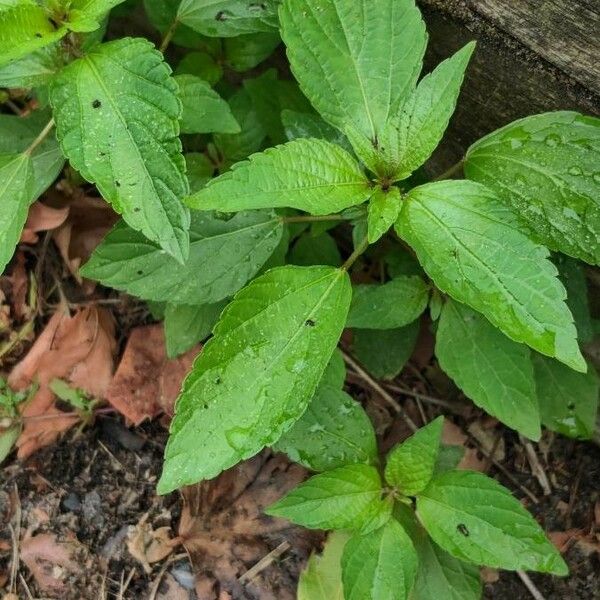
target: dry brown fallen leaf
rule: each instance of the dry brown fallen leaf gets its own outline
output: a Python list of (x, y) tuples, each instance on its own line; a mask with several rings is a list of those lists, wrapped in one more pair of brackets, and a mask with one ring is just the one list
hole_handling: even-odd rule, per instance
[(11, 371), (8, 381), (14, 390), (24, 390), (33, 383), (39, 384), (39, 388), (31, 400), (23, 407), (22, 414), (26, 417), (56, 415), (55, 418), (33, 419), (27, 420), (17, 444), (19, 458), (25, 458), (40, 447), (51, 443), (62, 433), (78, 422), (78, 418), (71, 416), (61, 417), (61, 412), (55, 406), (55, 397), (49, 388), (49, 383), (55, 378), (63, 379), (75, 387), (83, 390), (92, 397), (104, 398), (112, 377), (116, 344), (114, 336), (114, 323), (111, 314), (104, 309), (91, 306), (83, 309), (71, 316), (60, 310), (53, 315), (27, 354)]
[(41, 591), (46, 594), (50, 594), (54, 597), (59, 597), (68, 590), (68, 578), (81, 572), (84, 562), (83, 558), (86, 554), (86, 549), (75, 538), (59, 541), (56, 535), (48, 533), (43, 533), (22, 540), (20, 544), (20, 558), (30, 571), (35, 579)]
[(461, 428), (446, 418), (444, 421), (442, 432), (442, 443), (449, 445), (456, 445), (465, 447), (465, 453), (457, 468), (473, 470), (485, 472), (487, 465), (485, 457), (479, 457), (477, 449), (471, 448), (467, 445), (468, 437)]
[[(118, 221), (118, 216), (105, 201), (99, 198), (84, 196), (77, 196), (69, 205), (69, 214), (66, 220), (53, 234), (53, 238), (69, 271), (78, 282), (82, 284), (82, 279), (79, 274), (79, 269), (82, 263), (86, 261), (114, 224)], [(88, 293), (95, 284), (91, 284)]]
[(131, 527), (128, 532), (126, 544), (129, 552), (133, 557), (141, 563), (146, 573), (149, 574), (152, 570), (151, 564), (162, 560), (170, 554), (178, 543), (173, 541), (171, 528), (165, 526), (154, 529), (148, 521), (148, 512), (140, 520), (137, 525)]
[(177, 359), (168, 360), (166, 354), (164, 331), (162, 323), (135, 328), (131, 333), (121, 360), (107, 393), (107, 400), (131, 422), (136, 425), (147, 419), (153, 418), (162, 412), (172, 415), (174, 403), (180, 389), (181, 384), (201, 347), (197, 346)]
[(17, 251), (13, 260), (11, 273), (5, 278), (10, 286), (10, 301), (11, 317), (19, 321), (25, 318), (29, 312), (27, 304), (27, 293), (29, 285), (29, 278), (25, 266), (25, 254), (21, 251)]
[(21, 242), (31, 244), (35, 244), (38, 240), (38, 233), (55, 229), (64, 223), (69, 213), (69, 206), (54, 208), (40, 202), (36, 201), (29, 209), (27, 220), (23, 231), (21, 235)]
[[(178, 532), (179, 538), (189, 555), (196, 577), (196, 593), (199, 600), (219, 600), (225, 598), (234, 598), (242, 600), (294, 600), (297, 575), (321, 534), (291, 525), (286, 521), (266, 516), (262, 510), (277, 500), (306, 477), (306, 471), (298, 465), (289, 463), (283, 456), (271, 456), (269, 452), (263, 453), (227, 471), (214, 480), (187, 487), (182, 492), (184, 501)], [(285, 556), (286, 560), (273, 562), (254, 577), (243, 583), (238, 578), (285, 540), (292, 546)]]

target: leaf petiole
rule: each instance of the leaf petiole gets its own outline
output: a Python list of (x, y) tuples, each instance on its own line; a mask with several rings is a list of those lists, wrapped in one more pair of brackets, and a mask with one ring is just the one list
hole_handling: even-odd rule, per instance
[(23, 153), (31, 156), (33, 152), (44, 140), (53, 128), (55, 124), (54, 119), (51, 119), (46, 125), (40, 133), (33, 141), (29, 147)]
[(348, 258), (340, 268), (345, 271), (348, 271), (361, 254), (366, 250), (369, 245), (368, 238), (366, 235), (361, 242), (357, 246)]

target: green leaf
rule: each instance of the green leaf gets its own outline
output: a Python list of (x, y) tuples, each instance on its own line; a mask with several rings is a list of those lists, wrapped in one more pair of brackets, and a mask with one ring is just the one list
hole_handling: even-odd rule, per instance
[(359, 463), (342, 467), (316, 475), (301, 484), (265, 511), (269, 515), (284, 518), (294, 523), (313, 529), (359, 529), (378, 512), (381, 504), (381, 482), (377, 468)]
[(394, 447), (388, 455), (385, 470), (385, 479), (390, 485), (394, 486), (407, 496), (414, 496), (423, 490), (431, 480), (439, 450), (443, 421), (443, 417), (440, 416), (416, 432), (406, 440)]
[(281, 32), (292, 70), (302, 90), (325, 120), (342, 130), (348, 122), (371, 140), (375, 140), (389, 117), (396, 113), (402, 101), (414, 85), (420, 72), (427, 39), (424, 24), (413, 0), (358, 0), (351, 2), (344, 0), (284, 0), (280, 10)]
[(91, 31), (98, 28), (103, 18), (107, 16), (110, 10), (125, 1), (123, 0), (70, 0), (68, 4), (68, 27), (74, 31)]
[(454, 111), (466, 68), (476, 44), (471, 42), (437, 66), (434, 71), (421, 80), (416, 89), (401, 107), (398, 128), (400, 171), (396, 176), (400, 179), (405, 179), (429, 158), (441, 140)]
[(241, 160), (260, 149), (266, 136), (266, 132), (259, 119), (252, 102), (246, 90), (240, 89), (228, 100), (232, 114), (242, 129), (239, 134), (215, 134), (214, 141), (223, 156), (230, 161), (236, 161)]
[(234, 165), (230, 171), (211, 181), (205, 188), (188, 199), (189, 206), (203, 210), (214, 209), (227, 212), (251, 209), (281, 207), (290, 207), (314, 214), (334, 213), (364, 201), (368, 195), (368, 182), (355, 161), (348, 153), (334, 144), (319, 139), (298, 139), (251, 156), (249, 160)]
[(353, 150), (346, 137), (337, 129), (329, 124), (316, 114), (310, 113), (300, 112), (288, 109), (284, 109), (281, 113), (281, 119), (287, 139), (291, 141), (298, 138), (315, 138), (324, 139), (340, 146), (351, 153)]
[(350, 327), (370, 329), (391, 329), (401, 327), (410, 323), (419, 317), (426, 308), (429, 292), (429, 287), (419, 276), (400, 276), (384, 284), (367, 284), (354, 286), (352, 302), (346, 326)]
[(175, 70), (175, 75), (193, 75), (202, 79), (212, 86), (219, 82), (223, 74), (223, 68), (211, 55), (205, 52), (188, 52), (178, 64)]
[(22, 57), (0, 66), (0, 87), (13, 88), (28, 88), (39, 87), (47, 84), (56, 73), (65, 65), (66, 53), (60, 43), (57, 42), (29, 53)]
[(341, 558), (344, 547), (350, 537), (347, 533), (340, 531), (334, 531), (328, 537), (324, 545), (322, 554), (318, 555), (313, 552), (309, 559), (305, 570), (301, 572), (298, 584), (297, 600), (344, 600), (342, 584), (341, 563)]
[(300, 418), (315, 390), (341, 334), (349, 305), (351, 290), (348, 276), (344, 271), (327, 267), (288, 267), (273, 268), (239, 292), (223, 313), (214, 331), (214, 337), (205, 345), (184, 385), (177, 403), (166, 450), (164, 470), (158, 488), (160, 493), (166, 493), (180, 486), (211, 478), (240, 461), (253, 456), (264, 447), (272, 444)]
[(253, 68), (269, 57), (281, 41), (280, 37), (277, 31), (271, 32), (263, 32), (226, 38), (223, 41), (225, 61), (228, 66), (233, 70), (239, 72), (244, 72)]
[(561, 111), (527, 117), (514, 122), (490, 134), (472, 145), (467, 154), (464, 168), (467, 177), (485, 184), (496, 192), (529, 226), (544, 244), (551, 248), (593, 264), (600, 264), (600, 172), (598, 168), (600, 157), (600, 119), (566, 111)]
[(343, 356), (340, 350), (336, 348), (333, 353), (320, 381), (319, 385), (325, 385), (342, 390), (346, 377), (346, 368)]
[(547, 538), (539, 525), (506, 488), (482, 474), (469, 471), (448, 471), (434, 478), (426, 489), (417, 499), (417, 512), (419, 519), (435, 542), (454, 557), (475, 564), (511, 570), (531, 570), (563, 575), (568, 573), (567, 567), (557, 550)]
[(186, 172), (191, 194), (203, 188), (212, 177), (216, 167), (204, 153), (194, 153), (185, 153)]
[(388, 190), (384, 191), (380, 188), (376, 188), (369, 201), (368, 208), (368, 240), (370, 244), (375, 243), (385, 234), (398, 218), (401, 208), (402, 201), (400, 191), (397, 187), (392, 187)]
[(393, 243), (387, 250), (383, 257), (387, 272), (392, 279), (402, 275), (418, 275), (424, 277), (424, 272), (416, 258), (409, 252), (408, 248), (397, 243)]
[(67, 33), (67, 29), (63, 27), (56, 27), (43, 7), (33, 0), (16, 0), (15, 2), (0, 6), (0, 65), (3, 65), (59, 40)]
[(26, 221), (32, 193), (33, 183), (33, 175), (32, 162), (28, 154), (0, 154), (0, 204), (2, 208), (0, 212), (0, 272), (1, 274), (13, 255), (16, 245), (20, 238), (23, 227)]
[(244, 80), (243, 84), (251, 99), (257, 114), (272, 144), (282, 144), (286, 139), (280, 117), (282, 108), (280, 104), (279, 89), (281, 83), (278, 78), (278, 74), (276, 69), (269, 69), (256, 78)]
[(182, 263), (189, 254), (189, 213), (180, 201), (188, 190), (183, 156), (178, 135), (181, 104), (177, 96), (177, 83), (169, 76), (170, 69), (159, 52), (147, 40), (125, 38), (97, 46), (94, 50), (65, 67), (53, 81), (49, 93), (62, 151), (84, 178), (96, 184), (103, 197), (121, 214), (129, 226), (139, 231)]
[[(25, 152), (39, 135), (52, 117), (47, 111), (37, 111), (27, 117), (19, 117), (11, 115), (0, 114), (0, 154), (9, 154)], [(29, 201), (33, 202), (52, 184), (62, 169), (65, 162), (54, 133), (50, 132), (46, 137), (30, 154), (33, 172), (32, 188)]]
[(303, 416), (279, 439), (274, 448), (287, 454), (290, 459), (314, 471), (326, 471), (350, 464), (365, 463), (373, 464), (377, 458), (377, 449), (374, 429), (369, 418), (359, 402), (340, 389), (321, 383)]
[(567, 297), (566, 301), (573, 315), (578, 334), (578, 339), (584, 343), (590, 342), (594, 336), (594, 331), (589, 304), (587, 280), (583, 264), (576, 260), (567, 256), (560, 254), (556, 254), (552, 258), (558, 269), (560, 279), (567, 291)]
[(436, 335), (435, 352), (441, 367), (474, 402), (488, 413), (529, 438), (538, 440), (541, 434), (539, 409), (530, 350), (524, 345), (512, 341), (480, 314), (463, 305), (448, 299), (442, 310)]
[[(375, 377), (379, 379), (394, 379), (401, 371), (413, 352), (420, 329), (420, 321), (416, 320), (404, 327), (384, 330), (370, 329), (356, 329), (353, 333), (353, 350), (354, 354), (361, 364)], [(385, 352), (381, 352), (382, 348), (385, 348)]]
[(407, 600), (417, 572), (417, 555), (411, 540), (398, 521), (391, 519), (377, 530), (366, 535), (354, 534), (346, 544), (342, 556), (342, 577), (345, 600)]
[(438, 600), (442, 598), (446, 600), (480, 600), (482, 593), (482, 586), (478, 567), (456, 559), (429, 540), (425, 535), (417, 548), (419, 567), (410, 600)]
[(596, 429), (596, 419), (600, 388), (600, 381), (593, 366), (588, 363), (588, 372), (584, 374), (575, 372), (556, 361), (534, 353), (533, 361), (542, 421), (547, 428), (567, 436), (582, 439), (591, 439)]
[(213, 303), (232, 295), (256, 274), (275, 249), (282, 235), (283, 226), (280, 219), (269, 211), (240, 212), (228, 220), (222, 220), (210, 213), (194, 212), (192, 216), (190, 255), (186, 262), (182, 265), (163, 252), (159, 246), (148, 241), (142, 235), (121, 222), (116, 225), (94, 252), (89, 261), (81, 268), (81, 274), (109, 286), (149, 300), (195, 305)]
[(239, 133), (241, 128), (231, 113), (229, 106), (210, 86), (207, 82), (193, 75), (176, 75), (174, 78), (179, 87), (179, 96), (182, 102), (183, 108), (181, 119), (181, 133), (208, 133), (212, 132), (227, 133)]
[(210, 0), (202, 2), (195, 0), (182, 0), (178, 10), (178, 20), (185, 25), (204, 35), (214, 37), (228, 37), (257, 32), (271, 32), (277, 28), (277, 8), (280, 0), (262, 0), (262, 2), (249, 2), (245, 0)]
[[(3, 428), (0, 432), (0, 464), (5, 460), (12, 450), (22, 431), (21, 423), (12, 425), (7, 428)], [(340, 591), (341, 589), (341, 573), (340, 575)], [(343, 596), (339, 597), (343, 600)]]
[(321, 265), (340, 266), (342, 263), (342, 257), (335, 241), (327, 232), (315, 236), (308, 233), (301, 235), (289, 252), (288, 259), (288, 263), (304, 266), (310, 266), (316, 264)]
[(558, 271), (549, 260), (547, 249), (530, 240), (522, 231), (514, 213), (499, 202), (494, 194), (482, 185), (467, 181), (440, 181), (415, 188), (408, 193), (396, 228), (398, 235), (411, 245), (425, 270), (440, 290), (484, 314), (490, 322), (515, 341), (526, 343), (541, 353), (555, 357), (576, 370), (585, 370), (586, 366), (578, 347), (572, 316), (565, 302), (566, 291), (556, 276)]
[(167, 304), (164, 317), (164, 328), (165, 332), (167, 356), (172, 359), (185, 352), (207, 337), (211, 332), (226, 304), (225, 300), (214, 304), (191, 305)]
[(447, 445), (441, 444), (439, 450), (434, 469), (434, 475), (451, 470), (456, 469), (463, 458), (465, 454), (465, 447), (456, 445)]
[(482, 586), (477, 566), (458, 560), (443, 550), (429, 538), (428, 534), (417, 521), (413, 510), (404, 504), (396, 504), (394, 515), (407, 530), (415, 547), (418, 558), (418, 567), (415, 582), (410, 595), (411, 600), (477, 600), (481, 598)]

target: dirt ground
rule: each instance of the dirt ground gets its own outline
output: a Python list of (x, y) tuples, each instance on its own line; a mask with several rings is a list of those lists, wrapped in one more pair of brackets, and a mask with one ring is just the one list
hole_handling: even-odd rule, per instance
[[(258, 510), (307, 474), (281, 457), (271, 458), (267, 452), (202, 490), (193, 489), (159, 498), (154, 494), (167, 432), (157, 421), (128, 429), (118, 415), (103, 415), (79, 434), (72, 430), (62, 440), (38, 452), (22, 463), (14, 460), (3, 466), (0, 496), (0, 576), (7, 592), (12, 573), (19, 599), (59, 597), (65, 600), (126, 599), (172, 600), (213, 599), (257, 600), (294, 598), (295, 583), (311, 549), (319, 547), (322, 536), (259, 516)], [(591, 444), (546, 436), (536, 451), (552, 493), (547, 496), (532, 470), (521, 442), (511, 431), (494, 428), (503, 446), (500, 468), (491, 465), (488, 471), (519, 496), (562, 549), (572, 574), (564, 580), (531, 573), (531, 579), (547, 600), (591, 600), (600, 597), (600, 554), (597, 534), (600, 508), (600, 450)], [(515, 573), (484, 571), (485, 598), (519, 600), (533, 597)], [(380, 426), (389, 419), (383, 406), (374, 401), (368, 409)], [(393, 422), (383, 446), (404, 435), (402, 424)], [(20, 560), (16, 568), (13, 558), (15, 536), (21, 540)], [(27, 539), (46, 541), (46, 547), (30, 548)], [(275, 559), (265, 566), (260, 561), (266, 557)], [(455, 416), (452, 420), (464, 426), (465, 420)], [(486, 460), (474, 450), (473, 460)], [(355, 394), (367, 397), (356, 387)]]

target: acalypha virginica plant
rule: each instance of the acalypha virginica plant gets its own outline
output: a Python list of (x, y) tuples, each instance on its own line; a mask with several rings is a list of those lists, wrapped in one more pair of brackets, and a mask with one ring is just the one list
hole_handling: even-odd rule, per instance
[[(592, 436), (599, 380), (579, 347), (593, 336), (582, 263), (600, 264), (600, 120), (570, 111), (539, 114), (516, 121), (472, 144), (461, 163), (433, 177), (423, 166), (438, 145), (452, 116), (475, 45), (471, 42), (422, 76), (422, 62), (428, 35), (414, 0), (233, 0), (146, 0), (148, 19), (164, 34), (160, 50), (139, 36), (102, 42), (108, 13), (121, 0), (6, 0), (0, 4), (0, 86), (35, 96), (40, 109), (27, 119), (0, 114), (0, 259), (3, 269), (11, 258), (31, 204), (54, 181), (68, 159), (71, 169), (92, 184), (122, 217), (80, 271), (83, 276), (149, 301), (164, 317), (168, 352), (174, 357), (211, 335), (186, 379), (177, 402), (158, 491), (162, 494), (215, 476), (270, 446), (317, 473), (268, 509), (268, 513), (310, 528), (334, 530), (321, 559), (312, 559), (299, 584), (299, 598), (362, 600), (480, 598), (478, 565), (567, 575), (567, 566), (535, 520), (504, 486), (480, 473), (456, 469), (461, 452), (440, 443), (443, 418), (434, 419), (382, 458), (378, 453), (374, 429), (362, 405), (344, 392), (345, 361), (337, 346), (344, 327), (353, 329), (353, 354), (377, 378), (397, 376), (414, 347), (420, 317), (427, 310), (436, 336), (435, 354), (441, 368), (480, 408), (529, 439), (539, 440), (542, 426), (579, 439)], [(244, 72), (266, 59), (282, 39), (295, 81), (280, 79), (273, 68), (237, 87), (222, 79), (223, 72)], [(381, 283), (352, 285), (351, 275), (361, 264), (380, 261)], [(162, 53), (172, 43), (188, 49), (172, 72)], [(333, 231), (351, 231), (353, 249), (341, 251)], [(325, 582), (318, 570), (330, 570)]]

